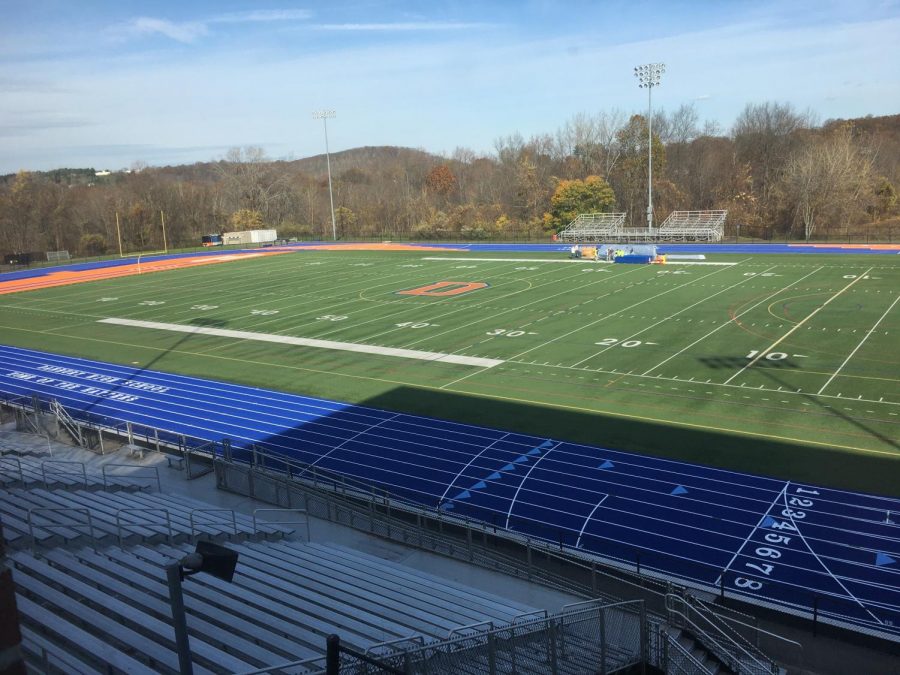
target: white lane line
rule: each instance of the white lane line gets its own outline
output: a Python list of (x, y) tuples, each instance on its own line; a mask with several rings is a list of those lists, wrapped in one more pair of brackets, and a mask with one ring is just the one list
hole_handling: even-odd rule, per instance
[(786, 496), (786, 491), (790, 484), (789, 480), (781, 490), (767, 509), (760, 518), (756, 526), (752, 529), (723, 570), (713, 585), (718, 587), (723, 577), (728, 571), (730, 567), (750, 540), (755, 533), (760, 527), (769, 513), (782, 497)]
[(523, 478), (518, 487), (510, 504), (504, 528), (508, 529), (512, 511), (516, 502), (518, 496), (521, 490), (531, 473), (542, 460), (563, 443), (559, 441), (556, 445), (549, 449), (537, 459)]
[(786, 286), (776, 291), (757, 303), (732, 318), (732, 320), (721, 324), (714, 329), (654, 366), (643, 373), (645, 376), (681, 354), (718, 331), (732, 324), (732, 322), (779, 294), (789, 289), (823, 268), (820, 266), (808, 274)]
[[(796, 535), (800, 537), (804, 545), (821, 566), (825, 573), (835, 581), (850, 599), (854, 601), (864, 610), (879, 624), (883, 625), (882, 621), (870, 611), (866, 605), (853, 595), (840, 579), (831, 571), (807, 542), (794, 519), (792, 513), (793, 513), (787, 500), (787, 496), (785, 492), (784, 499), (785, 511), (795, 530)], [(865, 580), (853, 579), (859, 581), (868, 584)], [(806, 589), (814, 591), (816, 589)]]
[(448, 493), (455, 483), (470, 465), (477, 459), (483, 455), (483, 453), (492, 448), (498, 443), (507, 438), (512, 432), (507, 432), (501, 437), (497, 439), (483, 449), (471, 458), (467, 464), (460, 470), (448, 484), (445, 490), (438, 501), (438, 507), (444, 500)]
[(581, 540), (585, 529), (590, 520), (592, 519), (596, 511), (603, 503), (607, 499), (609, 495), (605, 494), (596, 505), (585, 520), (579, 533), (576, 541), (575, 548), (579, 548), (581, 544)]
[(474, 357), (400, 348), (395, 348), (280, 335), (198, 326), (116, 318), (109, 318), (98, 321), (102, 323), (193, 334), (199, 334), (258, 341), (378, 355), (489, 368), (502, 364), (503, 360)]
[(732, 380), (757, 363), (760, 359), (764, 357), (805, 323), (834, 300), (859, 281), (864, 278), (872, 269), (871, 267), (862, 274), (858, 276), (824, 303), (808, 315), (791, 329), (767, 348), (763, 350), (741, 369), (735, 373), (727, 380), (722, 384), (729, 384)]
[(852, 352), (848, 356), (840, 366), (820, 389), (816, 394), (821, 394), (825, 389), (835, 378), (849, 361), (862, 346), (886, 316), (900, 300), (900, 295), (899, 295), (890, 306), (866, 334)]
[(295, 476), (296, 478), (300, 477), (334, 452), (342, 448), (347, 444), (361, 436), (370, 432), (384, 423), (392, 421), (401, 415), (401, 413), (395, 413), (392, 417), (384, 419), (374, 424), (339, 443), (310, 463), (307, 468)]

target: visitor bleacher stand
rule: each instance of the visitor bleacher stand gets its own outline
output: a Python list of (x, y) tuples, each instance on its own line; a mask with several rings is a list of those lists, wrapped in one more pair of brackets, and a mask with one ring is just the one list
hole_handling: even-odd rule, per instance
[(625, 213), (598, 213), (580, 214), (556, 236), (559, 241), (574, 243), (605, 243), (610, 244), (623, 243), (658, 242), (720, 242), (724, 236), (724, 226), (727, 214), (726, 210), (708, 210), (704, 211), (673, 211), (660, 226), (655, 228), (639, 227), (625, 227)]

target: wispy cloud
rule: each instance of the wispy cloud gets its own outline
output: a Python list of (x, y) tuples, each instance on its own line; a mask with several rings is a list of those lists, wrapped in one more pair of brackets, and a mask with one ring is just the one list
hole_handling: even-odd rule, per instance
[(488, 28), (491, 24), (458, 22), (401, 22), (399, 23), (353, 23), (331, 24), (320, 24), (313, 27), (317, 29), (331, 31), (379, 31), (383, 32), (398, 31), (441, 31), (476, 30)]
[(309, 19), (313, 14), (306, 10), (285, 9), (287, 10), (256, 10), (222, 14), (194, 21), (178, 22), (152, 17), (139, 17), (120, 25), (113, 27), (113, 31), (121, 39), (135, 36), (160, 35), (185, 44), (191, 43), (210, 34), (210, 24), (267, 23), (301, 21)]
[(178, 23), (162, 19), (146, 17), (138, 17), (125, 26), (125, 33), (136, 35), (146, 35), (159, 34), (182, 43), (190, 43), (208, 33), (207, 25), (203, 22), (186, 22)]
[(312, 16), (312, 12), (305, 10), (298, 10), (291, 9), (287, 10), (260, 10), (223, 14), (215, 17), (209, 20), (210, 22), (225, 23), (268, 22), (295, 21), (308, 19)]

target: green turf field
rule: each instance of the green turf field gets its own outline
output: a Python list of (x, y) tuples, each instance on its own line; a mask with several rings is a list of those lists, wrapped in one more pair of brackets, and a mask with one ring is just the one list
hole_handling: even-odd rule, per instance
[[(900, 495), (900, 263), (895, 256), (714, 256), (709, 260), (733, 265), (620, 265), (565, 261), (563, 254), (304, 251), (276, 256), (0, 296), (0, 343), (215, 378), (535, 433), (546, 436), (681, 458), (765, 474)], [(476, 282), (487, 286), (452, 296), (405, 295), (398, 293), (438, 282)], [(100, 322), (109, 319), (176, 324), (151, 328)], [(284, 336), (325, 341), (317, 346), (279, 343)], [(449, 363), (438, 355), (477, 357), (491, 362)], [(431, 353), (407, 359), (381, 347)], [(178, 326), (196, 327), (211, 334), (185, 334)], [(371, 353), (347, 350), (361, 345)]]

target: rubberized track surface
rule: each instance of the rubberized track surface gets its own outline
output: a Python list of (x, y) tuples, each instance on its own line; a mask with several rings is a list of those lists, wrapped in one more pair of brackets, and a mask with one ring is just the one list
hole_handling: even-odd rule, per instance
[(72, 412), (112, 426), (124, 420), (206, 440), (230, 439), (237, 448), (256, 443), (315, 466), (385, 488), (396, 498), (474, 518), (593, 553), (666, 576), (798, 609), (861, 625), (900, 637), (900, 500), (829, 489), (508, 432), (242, 386), (9, 347), (0, 347), (0, 390), (8, 397), (38, 395), (56, 398)]

